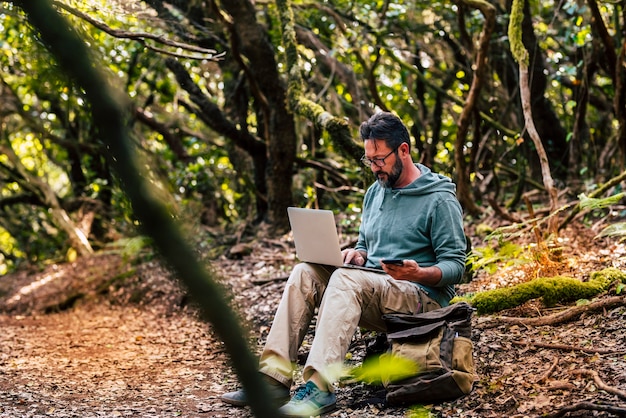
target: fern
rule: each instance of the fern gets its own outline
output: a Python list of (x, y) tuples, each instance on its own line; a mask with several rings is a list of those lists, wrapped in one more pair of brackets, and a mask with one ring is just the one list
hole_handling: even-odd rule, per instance
[(605, 198), (591, 198), (587, 196), (583, 193), (578, 196), (580, 200), (579, 205), (581, 209), (598, 209), (608, 207), (619, 203), (626, 193), (622, 192)]
[(525, 248), (512, 242), (503, 242), (501, 246), (497, 249), (489, 246), (475, 248), (469, 253), (467, 260), (467, 264), (473, 272), (483, 269), (490, 274), (497, 272), (498, 264), (502, 263), (509, 265), (523, 264), (530, 261)]

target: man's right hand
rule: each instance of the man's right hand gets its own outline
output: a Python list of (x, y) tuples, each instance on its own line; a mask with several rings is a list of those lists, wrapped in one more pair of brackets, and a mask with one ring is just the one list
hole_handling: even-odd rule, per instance
[(351, 264), (360, 266), (364, 265), (366, 260), (362, 253), (354, 249), (346, 249), (342, 250), (343, 260), (345, 264)]

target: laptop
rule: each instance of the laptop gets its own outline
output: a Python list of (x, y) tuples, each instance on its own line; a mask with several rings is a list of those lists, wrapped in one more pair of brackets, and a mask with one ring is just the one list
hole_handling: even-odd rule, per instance
[(288, 207), (288, 215), (293, 235), (297, 257), (302, 261), (339, 267), (352, 268), (386, 274), (382, 269), (372, 268), (343, 263), (343, 257), (342, 255), (333, 212), (329, 210), (310, 209), (304, 208)]

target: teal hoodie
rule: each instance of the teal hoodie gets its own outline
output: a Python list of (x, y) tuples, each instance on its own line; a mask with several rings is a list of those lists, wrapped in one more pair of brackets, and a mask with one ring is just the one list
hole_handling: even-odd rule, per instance
[(370, 186), (365, 194), (358, 241), (355, 249), (367, 253), (366, 266), (380, 268), (380, 260), (386, 258), (414, 259), (422, 267), (436, 266), (442, 271), (442, 277), (436, 288), (416, 283), (443, 307), (455, 296), (454, 284), (459, 283), (465, 268), (466, 252), (466, 240), (463, 228), (462, 209), (456, 197), (456, 187), (449, 178), (433, 172), (424, 165), (416, 164), (421, 172), (420, 177), (405, 187), (397, 189), (384, 188), (377, 182)]

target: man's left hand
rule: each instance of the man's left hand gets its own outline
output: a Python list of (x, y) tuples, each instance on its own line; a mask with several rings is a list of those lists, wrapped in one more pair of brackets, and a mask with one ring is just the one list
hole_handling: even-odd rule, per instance
[(381, 263), (383, 270), (392, 277), (397, 280), (402, 280), (416, 282), (426, 285), (433, 286), (437, 285), (441, 279), (441, 270), (436, 267), (421, 267), (416, 261), (409, 259), (404, 259), (402, 265), (398, 265)]
[(384, 271), (395, 279), (400, 280), (415, 281), (418, 276), (417, 275), (420, 268), (417, 262), (413, 260), (405, 259), (407, 260), (403, 260), (403, 265), (380, 263)]

